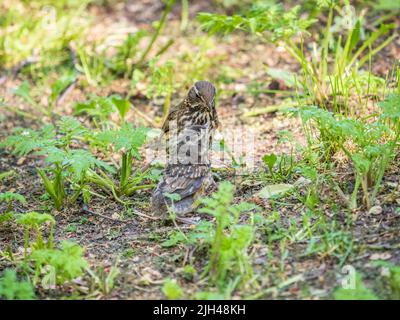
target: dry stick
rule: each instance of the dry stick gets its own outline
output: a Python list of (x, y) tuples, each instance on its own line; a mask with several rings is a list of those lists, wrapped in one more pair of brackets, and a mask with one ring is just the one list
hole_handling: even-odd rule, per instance
[(134, 212), (134, 214), (147, 219), (154, 220), (154, 221), (159, 220), (159, 218), (150, 216), (137, 211), (132, 211), (133, 214)]
[(63, 103), (65, 99), (74, 88), (77, 83), (78, 79), (77, 77), (73, 82), (72, 82), (63, 90), (59, 96), (56, 101), (56, 105), (58, 106)]
[(189, 255), (190, 251), (190, 248), (187, 247), (186, 250), (182, 265), (182, 267), (185, 267), (186, 263), (188, 260)]

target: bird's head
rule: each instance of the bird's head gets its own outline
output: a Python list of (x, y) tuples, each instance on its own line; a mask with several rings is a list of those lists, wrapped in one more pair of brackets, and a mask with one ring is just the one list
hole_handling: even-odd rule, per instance
[(191, 105), (202, 105), (210, 111), (214, 111), (215, 106), (215, 102), (216, 90), (213, 84), (207, 81), (197, 81), (190, 89), (188, 94), (188, 98)]

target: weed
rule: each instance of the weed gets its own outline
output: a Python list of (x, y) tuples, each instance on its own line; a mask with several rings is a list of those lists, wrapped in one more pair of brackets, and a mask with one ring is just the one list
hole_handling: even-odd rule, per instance
[(69, 224), (65, 230), (66, 232), (75, 233), (77, 232), (78, 228), (76, 224)]
[(341, 288), (337, 289), (334, 293), (334, 298), (337, 300), (378, 300), (377, 296), (373, 293), (373, 291), (368, 288), (364, 286), (361, 275), (358, 273), (356, 273), (355, 287), (354, 289), (350, 288)]
[(390, 295), (391, 299), (397, 300), (400, 299), (400, 266), (384, 261), (376, 261), (375, 264), (376, 266), (380, 266), (384, 268), (388, 271), (389, 284), (390, 288)]
[(162, 290), (162, 291), (167, 298), (171, 300), (176, 300), (182, 297), (183, 293), (182, 289), (176, 281), (177, 280), (166, 279), (163, 285)]
[(74, 279), (82, 275), (89, 265), (83, 256), (84, 249), (77, 244), (67, 241), (62, 241), (61, 245), (61, 249), (57, 249), (47, 248), (34, 250), (29, 258), (35, 263), (35, 283), (42, 276), (42, 286), (50, 288), (57, 284), (61, 284)]
[[(101, 267), (97, 268), (96, 272), (94, 272), (89, 269), (88, 270), (89, 273), (92, 277), (94, 283), (93, 283), (98, 289), (101, 293), (101, 294), (105, 296), (109, 295), (112, 291), (114, 287), (116, 278), (119, 276), (120, 272), (119, 268), (115, 266), (112, 266), (107, 272), (104, 267)], [(95, 290), (94, 289), (93, 287), (91, 291)]]
[(135, 128), (130, 124), (124, 124), (119, 130), (110, 130), (99, 133), (96, 137), (97, 141), (112, 148), (112, 152), (121, 152), (121, 158), (119, 170), (119, 183), (117, 184), (113, 181), (104, 173), (100, 170), (100, 174), (93, 172), (89, 177), (90, 181), (110, 191), (117, 200), (120, 195), (130, 195), (137, 190), (151, 188), (155, 185), (152, 184), (148, 185), (141, 185), (140, 183), (149, 176), (150, 171), (148, 170), (141, 173), (138, 169), (135, 173), (133, 177), (131, 177), (132, 169), (132, 162), (133, 158), (140, 159), (139, 149), (144, 143), (146, 141), (148, 129), (144, 127)]
[(2, 212), (5, 214), (10, 213), (11, 210), (12, 212), (13, 202), (18, 202), (24, 205), (27, 203), (25, 197), (17, 193), (10, 192), (6, 192), (4, 193), (0, 193), (0, 203), (6, 203), (6, 209)]
[[(348, 118), (342, 119), (327, 111), (319, 109), (315, 107), (306, 108), (302, 108), (300, 112), (307, 136), (309, 147), (319, 145), (327, 161), (334, 154), (340, 150), (353, 163), (356, 179), (353, 191), (348, 202), (350, 209), (357, 208), (357, 193), (361, 185), (364, 195), (364, 201), (368, 209), (373, 202), (379, 189), (384, 173), (394, 156), (394, 152), (399, 139), (399, 129), (397, 124), (394, 124), (398, 117), (398, 109), (400, 105), (396, 99), (396, 95), (392, 95), (386, 101), (381, 104), (382, 108), (382, 112), (376, 116), (377, 120), (373, 121), (366, 121), (362, 119), (357, 120)], [(368, 189), (373, 186), (373, 190), (370, 194)], [(316, 128), (318, 135), (313, 134)], [(392, 123), (391, 128), (387, 123)]]
[[(302, 75), (294, 78), (299, 88), (305, 91), (304, 95), (312, 98), (306, 100), (306, 104), (319, 105), (329, 109), (330, 100), (333, 96), (333, 111), (338, 112), (355, 113), (348, 107), (348, 101), (354, 91), (357, 91), (357, 103), (360, 104), (362, 95), (371, 93), (369, 84), (375, 79), (368, 76), (367, 86), (360, 87), (360, 78), (357, 71), (365, 64), (371, 61), (371, 57), (393, 41), (397, 34), (391, 35), (382, 43), (371, 49), (375, 42), (394, 28), (394, 24), (382, 24), (379, 29), (362, 37), (362, 31), (364, 21), (362, 17), (345, 16), (352, 14), (347, 10), (340, 12), (338, 3), (335, 1), (319, 3), (319, 10), (328, 9), (328, 19), (319, 45), (313, 44), (311, 60), (304, 54), (303, 39), (299, 48), (293, 40), (295, 36), (307, 34), (309, 27), (317, 21), (313, 18), (300, 18), (300, 6), (296, 6), (284, 12), (283, 6), (269, 3), (263, 4), (256, 4), (243, 15), (228, 16), (219, 14), (203, 13), (199, 14), (198, 18), (204, 28), (212, 34), (220, 32), (231, 33), (236, 30), (240, 30), (254, 34), (266, 42), (282, 43), (288, 53), (298, 61), (302, 68)], [(333, 26), (334, 14), (336, 10), (346, 17), (341, 21), (347, 21), (347, 25)], [(341, 34), (335, 40), (334, 35), (334, 28), (344, 29), (347, 33), (343, 38)]]
[[(24, 258), (26, 262), (28, 255), (28, 247), (30, 247), (32, 252), (34, 250), (46, 249), (44, 248), (52, 249), (53, 247), (54, 229), (55, 221), (52, 215), (46, 214), (42, 214), (35, 212), (28, 212), (28, 213), (16, 215), (16, 223), (25, 226), (24, 247)], [(43, 238), (41, 228), (45, 223), (49, 223), (50, 227), (49, 236), (46, 244)], [(31, 230), (36, 231), (36, 241), (31, 243), (30, 239), (30, 234)]]
[(17, 276), (15, 271), (10, 269), (6, 269), (3, 274), (0, 278), (0, 298), (4, 298), (8, 300), (31, 300), (35, 298), (34, 290), (31, 283), (27, 281), (18, 281)]
[(219, 187), (218, 191), (209, 198), (200, 199), (200, 203), (205, 206), (199, 209), (199, 212), (206, 213), (216, 218), (215, 226), (215, 230), (208, 230), (212, 232), (204, 237), (204, 241), (210, 245), (210, 259), (204, 273), (209, 274), (213, 282), (217, 284), (221, 287), (228, 282), (227, 277), (230, 281), (237, 282), (230, 277), (238, 278), (242, 281), (248, 280), (252, 274), (252, 270), (248, 254), (248, 249), (254, 239), (255, 225), (255, 217), (249, 214), (250, 224), (239, 224), (239, 218), (241, 213), (247, 212), (258, 209), (255, 205), (243, 202), (236, 205), (232, 205), (233, 195), (233, 186), (227, 182), (222, 182)]
[(147, 96), (152, 97), (161, 95), (165, 95), (165, 100), (164, 104), (163, 111), (164, 116), (167, 116), (171, 101), (171, 94), (174, 89), (174, 63), (170, 61), (166, 62), (160, 66), (157, 65), (157, 59), (152, 59), (149, 64), (150, 70), (150, 77), (151, 81), (147, 91)]

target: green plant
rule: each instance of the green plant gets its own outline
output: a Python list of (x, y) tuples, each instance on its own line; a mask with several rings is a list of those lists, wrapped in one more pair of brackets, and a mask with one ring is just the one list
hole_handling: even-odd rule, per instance
[(106, 58), (103, 53), (98, 52), (96, 44), (92, 44), (91, 46), (86, 46), (82, 44), (77, 48), (76, 52), (79, 59), (79, 64), (75, 65), (76, 70), (84, 75), (88, 85), (94, 86), (103, 85), (110, 76), (110, 71), (107, 67), (107, 62)]
[[(148, 44), (144, 50), (143, 51), (138, 61), (137, 65), (141, 66), (145, 63), (149, 53), (163, 29), (166, 23), (167, 17), (176, 1), (177, 0), (165, 0), (165, 2), (166, 6), (160, 19), (156, 25), (156, 27)], [(160, 49), (156, 55), (157, 57), (169, 47), (173, 43), (169, 42), (165, 46)]]
[(162, 289), (162, 291), (167, 298), (171, 300), (176, 300), (181, 298), (183, 294), (182, 288), (179, 285), (176, 281), (176, 280), (167, 279), (164, 283)]
[(147, 34), (144, 30), (140, 30), (137, 32), (128, 34), (128, 35), (122, 44), (118, 46), (116, 54), (112, 57), (111, 62), (111, 69), (118, 75), (123, 75), (126, 77), (130, 77), (135, 69), (135, 63), (138, 58), (139, 50), (140, 50), (138, 46), (143, 38), (147, 36)]
[[(315, 107), (301, 108), (300, 113), (306, 134), (309, 147), (318, 145), (322, 151), (323, 155), (327, 161), (335, 154), (340, 151), (353, 163), (355, 174), (355, 184), (348, 202), (349, 207), (352, 209), (357, 207), (357, 195), (360, 187), (363, 189), (365, 205), (369, 208), (373, 202), (379, 189), (384, 173), (394, 156), (396, 147), (400, 136), (398, 123), (400, 103), (396, 94), (392, 94), (381, 105), (381, 112), (364, 119), (360, 119), (342, 118), (327, 111), (319, 109)], [(373, 187), (373, 191), (369, 192), (369, 187)], [(319, 134), (314, 134), (316, 130)]]
[(22, 204), (23, 205), (27, 203), (25, 197), (17, 193), (10, 192), (6, 192), (4, 193), (0, 193), (0, 203), (1, 203), (5, 202), (7, 206), (4, 212), (5, 214), (11, 211), (13, 202), (18, 202)]
[(151, 97), (161, 95), (165, 95), (165, 100), (163, 110), (164, 117), (168, 114), (169, 109), (171, 100), (171, 94), (174, 89), (174, 63), (170, 61), (165, 62), (163, 65), (159, 66), (157, 64), (158, 59), (154, 59), (149, 62), (150, 72), (150, 84), (147, 91), (147, 95)]
[(209, 229), (203, 240), (210, 246), (210, 255), (209, 262), (203, 274), (209, 274), (211, 280), (221, 288), (225, 286), (227, 278), (230, 284), (239, 282), (248, 280), (252, 274), (252, 268), (248, 254), (248, 250), (254, 239), (256, 217), (252, 214), (249, 215), (249, 224), (239, 224), (239, 219), (242, 213), (257, 210), (257, 206), (244, 202), (234, 205), (232, 204), (233, 198), (233, 185), (228, 182), (222, 182), (219, 186), (218, 191), (212, 194), (211, 198), (201, 198), (200, 203), (205, 206), (198, 211), (215, 217), (215, 228)]
[(110, 294), (115, 284), (115, 279), (119, 276), (120, 272), (119, 268), (115, 266), (112, 266), (108, 272), (106, 271), (104, 267), (101, 267), (97, 268), (96, 272), (94, 272), (89, 269), (88, 270), (89, 274), (93, 277), (94, 283), (98, 288), (103, 295), (107, 295)]
[[(263, 162), (267, 165), (269, 173), (274, 181), (280, 181), (285, 180), (292, 174), (294, 167), (294, 158), (293, 151), (291, 151), (291, 154), (287, 155), (285, 154), (278, 156), (273, 153), (271, 154), (267, 154), (262, 157)], [(278, 167), (275, 172), (274, 167)]]
[(26, 281), (18, 281), (17, 276), (15, 271), (10, 269), (6, 269), (3, 274), (0, 278), (0, 298), (4, 298), (8, 300), (31, 300), (35, 298), (34, 291), (30, 282)]
[[(16, 215), (16, 223), (25, 226), (24, 247), (24, 258), (26, 262), (28, 255), (28, 246), (32, 250), (48, 248), (51, 249), (53, 248), (53, 244), (55, 219), (51, 215), (34, 212), (30, 212)], [(50, 229), (48, 239), (45, 244), (42, 233), (41, 228), (45, 223), (49, 223)], [(32, 243), (30, 240), (30, 236), (31, 230), (36, 231), (36, 241)]]
[(365, 286), (362, 281), (362, 277), (361, 274), (357, 273), (355, 275), (355, 288), (340, 288), (335, 291), (333, 295), (336, 300), (376, 300), (378, 299), (374, 292)]
[(82, 275), (88, 267), (88, 262), (83, 258), (84, 249), (77, 244), (69, 241), (62, 241), (61, 245), (61, 249), (45, 248), (39, 249), (35, 249), (29, 257), (35, 264), (35, 282), (42, 276), (42, 283), (44, 287), (50, 287), (57, 284), (62, 284), (68, 281), (70, 281)]
[(9, 4), (3, 3), (0, 4), (0, 10), (3, 12), (0, 26), (3, 31), (0, 36), (0, 65), (10, 69), (27, 61), (34, 62), (39, 65), (52, 66), (61, 60), (64, 60), (64, 56), (70, 42), (84, 37), (89, 26), (87, 15), (86, 7), (93, 0), (85, 0), (80, 2), (52, 1), (47, 6), (43, 3), (21, 1), (17, 0)]
[(106, 130), (112, 129), (116, 127), (116, 124), (109, 119), (113, 112), (118, 112), (120, 120), (120, 125), (124, 124), (127, 113), (131, 107), (129, 100), (123, 98), (118, 95), (113, 95), (106, 97), (92, 96), (90, 99), (84, 102), (78, 102), (75, 106), (75, 114), (77, 115), (84, 114), (88, 116), (92, 119), (93, 123), (97, 129)]
[[(203, 27), (211, 33), (230, 33), (236, 30), (248, 32), (257, 36), (265, 42), (278, 42), (282, 44), (290, 55), (294, 57), (300, 64), (302, 68), (302, 75), (293, 76), (294, 80), (306, 99), (304, 103), (316, 105), (335, 110), (335, 112), (344, 112), (353, 114), (354, 110), (349, 108), (349, 99), (355, 96), (356, 104), (366, 106), (367, 100), (361, 101), (363, 96), (371, 93), (371, 82), (382, 80), (372, 76), (369, 72), (366, 79), (359, 76), (358, 72), (363, 65), (371, 61), (371, 57), (377, 53), (395, 38), (396, 34), (392, 35), (379, 44), (372, 48), (376, 41), (394, 28), (393, 24), (382, 24), (378, 30), (372, 31), (369, 35), (364, 29), (364, 18), (353, 16), (349, 6), (345, 6), (342, 11), (337, 1), (319, 1), (318, 5), (319, 11), (328, 10), (327, 22), (320, 43), (312, 48), (313, 54), (308, 57), (305, 52), (303, 36), (316, 21), (313, 17), (300, 18), (301, 11), (298, 5), (284, 12), (283, 6), (272, 3), (256, 4), (244, 14), (228, 16), (219, 14), (201, 13), (198, 17)], [(301, 36), (300, 49), (294, 40), (297, 35)], [(336, 10), (342, 19), (333, 20)], [(344, 37), (339, 31), (345, 30)], [(334, 21), (338, 21), (336, 25), (332, 25)], [(335, 33), (339, 34), (336, 38)]]
[(103, 172), (99, 169), (100, 175), (92, 171), (89, 180), (94, 183), (111, 192), (117, 200), (120, 195), (129, 195), (138, 190), (148, 188), (152, 188), (155, 184), (143, 185), (139, 185), (143, 180), (151, 176), (151, 172), (148, 170), (141, 172), (140, 170), (136, 170), (134, 176), (131, 176), (132, 170), (132, 162), (133, 158), (140, 159), (139, 148), (143, 145), (146, 140), (149, 129), (144, 127), (135, 128), (130, 124), (125, 123), (120, 129), (104, 131), (100, 133), (96, 136), (96, 140), (102, 144), (109, 146), (112, 152), (120, 152), (121, 158), (119, 169), (119, 181), (117, 184)]
[[(368, 34), (364, 27), (365, 21), (364, 16), (354, 16), (349, 6), (340, 8), (337, 2), (333, 1), (320, 6), (328, 9), (328, 18), (320, 45), (315, 50), (311, 59), (307, 59), (303, 53), (293, 46), (292, 53), (302, 65), (303, 74), (300, 82), (303, 88), (311, 98), (307, 103), (321, 106), (348, 114), (353, 114), (359, 110), (349, 107), (349, 100), (354, 98), (354, 91), (356, 103), (366, 108), (367, 100), (362, 101), (363, 95), (372, 93), (377, 95), (379, 87), (372, 91), (373, 87), (372, 83), (380, 80), (368, 73), (366, 79), (359, 71), (362, 66), (368, 62), (371, 63), (372, 57), (393, 40), (396, 35), (391, 35), (382, 43), (373, 48), (375, 42), (394, 28), (393, 24), (383, 24), (375, 31)], [(334, 11), (341, 15), (341, 19), (334, 20)], [(346, 33), (343, 37), (340, 33), (341, 29)], [(335, 31), (338, 36), (335, 38)]]
[(386, 261), (377, 261), (374, 263), (376, 266), (380, 266), (387, 269), (389, 272), (388, 277), (389, 275), (390, 296), (392, 299), (399, 300), (400, 298), (400, 266), (394, 264)]
[(87, 187), (87, 173), (95, 168), (102, 168), (113, 173), (113, 168), (102, 161), (94, 157), (89, 151), (82, 149), (72, 149), (72, 144), (83, 139), (89, 139), (91, 133), (76, 119), (69, 117), (62, 117), (55, 128), (53, 125), (46, 125), (40, 130), (36, 131), (23, 128), (19, 128), (15, 129), (14, 134), (7, 137), (1, 146), (13, 148), (13, 153), (21, 156), (33, 152), (36, 154), (45, 156), (45, 161), (48, 167), (36, 169), (43, 182), (46, 191), (52, 200), (57, 210), (61, 209), (66, 200), (67, 194), (65, 188), (67, 180), (71, 182), (75, 192), (69, 197), (69, 201), (74, 202), (82, 192), (86, 201), (88, 199), (90, 192)]

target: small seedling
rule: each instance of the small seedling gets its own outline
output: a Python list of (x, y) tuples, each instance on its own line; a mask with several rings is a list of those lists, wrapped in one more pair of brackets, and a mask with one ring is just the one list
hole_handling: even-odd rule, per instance
[[(28, 212), (28, 213), (16, 215), (16, 223), (25, 226), (24, 247), (24, 258), (26, 262), (28, 255), (28, 247), (31, 247), (31, 251), (33, 250), (46, 249), (52, 249), (53, 247), (54, 229), (55, 221), (54, 217), (48, 214), (43, 214), (35, 212)], [(44, 241), (42, 232), (41, 228), (45, 223), (49, 223), (50, 227), (48, 239), (46, 243)], [(30, 234), (31, 230), (36, 231), (36, 241), (31, 243), (30, 239)]]

